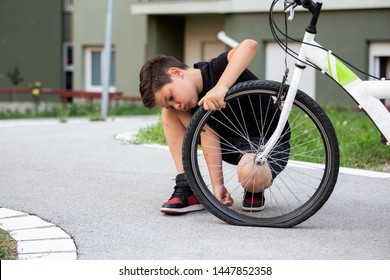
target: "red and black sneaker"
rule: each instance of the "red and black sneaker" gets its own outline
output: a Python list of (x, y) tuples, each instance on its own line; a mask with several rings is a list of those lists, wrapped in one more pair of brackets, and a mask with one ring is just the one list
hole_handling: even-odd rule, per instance
[(196, 211), (199, 211), (204, 209), (203, 205), (202, 205), (193, 193), (187, 181), (185, 174), (180, 174), (176, 176), (176, 186), (174, 187), (174, 191), (170, 199), (162, 205), (160, 211), (167, 214), (178, 215)]
[(247, 211), (255, 212), (262, 211), (265, 207), (265, 200), (264, 196), (262, 192), (256, 193), (246, 192), (244, 198), (242, 206), (242, 210)]

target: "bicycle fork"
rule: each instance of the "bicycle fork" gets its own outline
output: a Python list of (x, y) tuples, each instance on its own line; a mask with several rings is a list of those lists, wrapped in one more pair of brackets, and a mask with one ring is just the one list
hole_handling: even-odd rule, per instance
[[(302, 43), (299, 54), (298, 58), (296, 62), (290, 86), (285, 99), (282, 106), (282, 109), (278, 124), (274, 132), (267, 143), (258, 150), (255, 156), (254, 161), (257, 165), (262, 165), (266, 163), (268, 154), (269, 154), (278, 141), (283, 132), (283, 130), (286, 124), (292, 108), (304, 70), (306, 67), (304, 62), (306, 59), (305, 49), (305, 45)], [(315, 35), (308, 32), (306, 32), (304, 37), (303, 42), (309, 42), (313, 44)], [(282, 82), (282, 88), (284, 85)]]

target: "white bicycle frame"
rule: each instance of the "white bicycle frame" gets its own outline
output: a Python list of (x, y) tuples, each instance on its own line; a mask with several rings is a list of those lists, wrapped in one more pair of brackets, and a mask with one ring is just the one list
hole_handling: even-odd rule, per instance
[(341, 86), (357, 103), (360, 109), (364, 110), (388, 142), (385, 144), (390, 145), (390, 113), (380, 99), (390, 99), (390, 80), (385, 80), (375, 81), (367, 80), (363, 81), (349, 68), (332, 54), (332, 52), (324, 50), (321, 45), (315, 42), (315, 35), (306, 31), (300, 50), (291, 82), (283, 107), (277, 128), (267, 143), (262, 151), (257, 154), (255, 161), (258, 164), (262, 164), (273, 147), (277, 142), (287, 122), (302, 76), (304, 70), (306, 66), (304, 61), (307, 61), (317, 66), (323, 74), (327, 74)]

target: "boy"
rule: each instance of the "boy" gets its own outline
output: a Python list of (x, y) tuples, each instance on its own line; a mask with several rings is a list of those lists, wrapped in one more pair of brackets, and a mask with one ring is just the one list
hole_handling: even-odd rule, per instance
[[(206, 110), (222, 110), (226, 105), (224, 98), (229, 89), (236, 83), (251, 80), (257, 80), (256, 76), (246, 69), (254, 58), (258, 45), (256, 41), (247, 39), (243, 41), (233, 49), (220, 55), (216, 58), (209, 62), (198, 62), (191, 68), (172, 57), (159, 55), (151, 58), (145, 63), (140, 72), (140, 91), (144, 107), (151, 108), (156, 106), (163, 107), (162, 114), (162, 124), (167, 143), (178, 173), (174, 192), (169, 200), (162, 205), (161, 212), (168, 214), (182, 214), (203, 209), (203, 207), (192, 192), (185, 177), (182, 161), (182, 144), (185, 132), (193, 113), (201, 106)], [(285, 167), (285, 159), (277, 163), (271, 169), (268, 163), (262, 166), (258, 166), (253, 163), (253, 157), (250, 153), (236, 154), (229, 162), (238, 165), (237, 171), (239, 182), (246, 188), (242, 209), (249, 211), (260, 211), (264, 209), (264, 203), (263, 190), (271, 186), (273, 178)], [(215, 188), (213, 183), (215, 197), (227, 206), (231, 206), (234, 202), (226, 188), (217, 183)], [(212, 129), (218, 130), (218, 127), (207, 128), (206, 132), (209, 136), (201, 139), (203, 150), (212, 149), (212, 143), (204, 144), (208, 139), (213, 137)], [(206, 158), (207, 166), (217, 166), (211, 162), (221, 160), (212, 157)]]

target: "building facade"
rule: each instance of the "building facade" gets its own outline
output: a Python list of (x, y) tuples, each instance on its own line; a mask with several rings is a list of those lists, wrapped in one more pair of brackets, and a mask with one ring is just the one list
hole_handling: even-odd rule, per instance
[[(107, 0), (0, 0), (0, 88), (10, 88), (14, 87), (27, 88), (38, 80), (44, 88), (102, 91), (102, 53), (106, 28)], [(145, 58), (146, 32), (146, 16), (138, 15), (131, 15), (130, 10), (132, 0), (113, 0), (112, 24), (111, 86), (110, 91), (120, 91), (127, 95), (138, 96), (138, 71)], [(27, 95), (15, 96), (13, 101), (32, 99)], [(13, 84), (9, 74), (19, 78), (17, 85)], [(0, 101), (7, 101), (7, 95), (0, 95)]]
[[(246, 38), (256, 39), (260, 45), (259, 51), (250, 68), (260, 79), (267, 79), (280, 80), (284, 72), (284, 53), (275, 42), (270, 31), (268, 11), (272, 1), (243, 0), (173, 0), (169, 1), (157, 0), (138, 0), (132, 6), (132, 14), (148, 16), (147, 36), (148, 36), (146, 57), (161, 52), (176, 56), (191, 66), (196, 61), (208, 59), (224, 49), (224, 44), (216, 38), (219, 31), (223, 31), (230, 37), (236, 41), (240, 41)], [(319, 34), (316, 40), (362, 70), (378, 76), (390, 78), (390, 32), (388, 28), (390, 15), (390, 2), (385, 0), (372, 1), (354, 0), (337, 1), (333, 0), (324, 0), (322, 13), (318, 24)], [(312, 70), (308, 70), (305, 74), (305, 81), (302, 89), (322, 103), (341, 104), (350, 104), (352, 100), (334, 83), (329, 83), (328, 78)], [(308, 12), (298, 8), (293, 21), (289, 25), (288, 30), (291, 37), (298, 40), (302, 38), (304, 30), (308, 24), (309, 16)], [(281, 10), (283, 1), (280, 1), (275, 17), (280, 27), (284, 28), (284, 14)], [(289, 67), (293, 68), (294, 64), (292, 60)], [(296, 43), (291, 43), (292, 48), (296, 47)]]
[[(225, 34), (237, 42), (250, 37), (259, 42), (260, 48), (250, 68), (261, 79), (280, 80), (284, 72), (284, 53), (274, 41), (269, 26), (268, 10), (272, 1), (254, 0), (113, 0), (112, 25), (112, 43), (110, 89), (114, 91), (120, 91), (129, 96), (138, 96), (139, 69), (147, 58), (155, 54), (161, 53), (174, 56), (191, 66), (197, 61), (210, 59), (230, 47), (218, 38), (218, 34)], [(41, 81), (43, 87), (93, 91), (101, 91), (102, 54), (106, 29), (107, 0), (0, 0), (0, 89), (14, 86), (9, 76), (17, 69), (23, 80), (16, 86), (27, 87), (36, 81)], [(323, 0), (323, 12), (319, 20), (317, 41), (362, 70), (378, 76), (390, 78), (390, 32), (388, 28), (390, 21), (390, 4), (388, 0), (367, 1), (363, 0)], [(349, 97), (334, 83), (329, 83), (328, 78), (311, 69), (305, 72), (305, 81), (302, 89), (322, 103), (341, 104), (353, 104)], [(297, 40), (301, 39), (309, 18), (308, 12), (297, 9), (294, 20), (288, 25), (289, 36)], [(274, 17), (280, 27), (284, 28), (284, 14), (281, 10), (281, 0)], [(290, 43), (291, 48), (297, 48), (297, 43)], [(294, 62), (290, 59), (289, 68), (293, 68)]]
[[(132, 0), (113, 0), (112, 13), (112, 33), (110, 91), (120, 91), (127, 95), (138, 96), (139, 69), (144, 61), (145, 57), (146, 33), (146, 16), (142, 15), (131, 15), (130, 10)], [(74, 61), (73, 88), (93, 91), (97, 91), (101, 90), (102, 52), (104, 48), (104, 41), (106, 29), (107, 0), (75, 0), (73, 10), (74, 10), (73, 21), (73, 43)]]
[[(63, 81), (63, 43), (64, 39), (63, 9), (61, 1), (43, 0), (32, 1), (22, 0), (0, 0), (0, 88), (7, 88), (15, 86), (11, 79), (10, 75), (14, 77), (18, 81), (17, 86), (24, 87), (29, 87), (33, 82), (40, 81), (45, 87), (58, 87), (62, 85)], [(1, 99), (6, 97), (0, 96)]]

